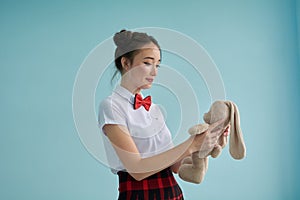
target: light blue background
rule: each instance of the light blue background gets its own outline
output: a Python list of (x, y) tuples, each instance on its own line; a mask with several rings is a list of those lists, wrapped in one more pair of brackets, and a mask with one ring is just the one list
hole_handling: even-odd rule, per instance
[[(113, 176), (106, 167), (92, 157), (81, 143), (74, 125), (72, 111), (72, 91), (76, 73), (84, 59), (95, 46), (123, 28), (158, 27), (174, 29), (193, 38), (205, 48), (218, 66), (226, 88), (227, 98), (235, 101), (240, 109), (242, 127), (248, 149), (246, 160), (238, 161), (231, 159), (226, 148), (219, 159), (211, 160), (209, 170), (205, 180), (201, 185), (194, 185), (178, 180), (187, 199), (273, 199), (300, 199), (300, 193), (298, 189), (300, 180), (298, 155), (299, 149), (299, 103), (300, 68), (299, 64), (300, 30), (300, 1), (291, 0), (213, 1), (155, 1), (148, 1), (42, 1), (0, 1), (0, 57), (1, 61), (0, 76), (1, 107), (0, 118), (1, 123), (0, 156), (0, 199), (117, 199), (117, 177)], [(168, 117), (178, 113), (167, 110)], [(171, 130), (177, 128), (168, 121)], [(208, 107), (208, 103), (204, 103), (203, 112)], [(105, 86), (105, 93), (112, 89)], [(172, 61), (164, 60), (166, 64)], [(101, 96), (98, 90), (97, 97)]]

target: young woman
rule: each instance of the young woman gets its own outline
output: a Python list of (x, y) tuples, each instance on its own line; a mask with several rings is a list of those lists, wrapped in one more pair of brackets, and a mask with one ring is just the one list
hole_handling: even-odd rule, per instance
[(206, 152), (212, 150), (219, 136), (224, 133), (219, 130), (211, 131), (222, 122), (218, 122), (210, 126), (209, 130), (200, 135), (192, 136), (178, 146), (173, 146), (171, 135), (166, 125), (162, 114), (158, 106), (152, 103), (150, 96), (143, 98), (141, 91), (150, 88), (158, 72), (158, 68), (161, 60), (161, 50), (157, 41), (151, 36), (144, 33), (122, 30), (114, 35), (114, 41), (117, 47), (115, 51), (115, 64), (118, 70), (121, 74), (121, 81), (112, 94), (101, 102), (99, 109), (99, 125), (105, 137), (104, 143), (108, 160), (113, 173), (117, 174), (119, 178), (119, 200), (142, 199), (163, 199), (176, 200), (183, 199), (182, 191), (173, 176), (173, 172), (176, 174), (180, 166), (180, 161), (194, 152), (201, 150), (204, 157)]

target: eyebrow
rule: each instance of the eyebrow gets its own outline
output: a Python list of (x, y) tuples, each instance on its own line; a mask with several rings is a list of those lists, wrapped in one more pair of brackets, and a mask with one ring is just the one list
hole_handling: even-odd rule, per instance
[[(145, 57), (142, 59), (148, 59), (155, 60), (153, 57)], [(161, 60), (158, 60), (158, 62), (161, 62)]]

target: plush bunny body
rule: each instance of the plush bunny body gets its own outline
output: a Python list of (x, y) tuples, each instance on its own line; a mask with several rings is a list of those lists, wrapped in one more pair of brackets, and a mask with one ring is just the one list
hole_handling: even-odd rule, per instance
[[(211, 106), (209, 112), (204, 114), (203, 118), (206, 123), (196, 125), (189, 129), (189, 133), (192, 135), (204, 133), (208, 129), (209, 125), (221, 120), (225, 120), (218, 128), (223, 132), (230, 123), (230, 134), (229, 149), (231, 156), (235, 159), (242, 159), (246, 154), (246, 149), (240, 125), (239, 112), (237, 106), (233, 102), (229, 101), (215, 101)], [(196, 152), (191, 155), (191, 157), (186, 158), (182, 161), (182, 165), (180, 166), (179, 173), (180, 178), (186, 181), (199, 184), (201, 183), (207, 171), (208, 165), (208, 157), (209, 155), (215, 158), (220, 155), (222, 149), (226, 146), (227, 142), (227, 136), (221, 135), (218, 140), (218, 143), (216, 147), (210, 151), (206, 152)]]

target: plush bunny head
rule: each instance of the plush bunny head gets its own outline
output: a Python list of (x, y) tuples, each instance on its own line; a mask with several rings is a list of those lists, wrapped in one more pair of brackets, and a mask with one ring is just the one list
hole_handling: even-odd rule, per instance
[[(211, 124), (220, 120), (225, 119), (226, 119), (223, 125), (219, 125), (225, 127), (229, 124), (230, 124), (230, 130), (229, 149), (231, 156), (235, 159), (241, 159), (245, 157), (246, 153), (246, 149), (243, 137), (241, 128), (240, 127), (240, 121), (239, 112), (237, 107), (233, 102), (229, 101), (215, 101), (212, 105), (208, 113), (205, 113), (203, 117), (204, 121), (208, 124)], [(225, 145), (224, 143), (222, 146)]]
[[(204, 114), (203, 118), (206, 123), (202, 124), (198, 124), (190, 128), (188, 132), (192, 135), (204, 133), (209, 127), (213, 123), (219, 121), (225, 121), (219, 125), (218, 130), (225, 130), (230, 123), (230, 142), (229, 149), (231, 156), (235, 159), (242, 159), (246, 154), (246, 149), (243, 138), (242, 132), (240, 127), (240, 123), (239, 112), (236, 105), (230, 101), (215, 101), (211, 106), (209, 112)], [(209, 152), (204, 153), (199, 151), (194, 153), (189, 157), (183, 160), (178, 173), (180, 178), (186, 181), (199, 184), (203, 180), (205, 175), (208, 168), (208, 156), (211, 155), (211, 157), (216, 158), (221, 153), (222, 149), (226, 146), (227, 142), (227, 136), (222, 135), (219, 139), (214, 149)]]

